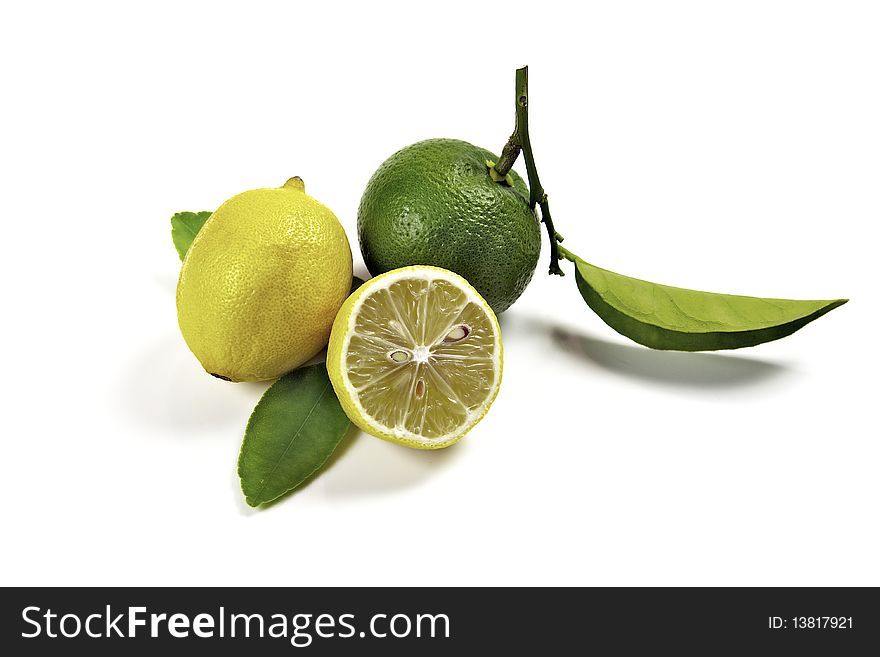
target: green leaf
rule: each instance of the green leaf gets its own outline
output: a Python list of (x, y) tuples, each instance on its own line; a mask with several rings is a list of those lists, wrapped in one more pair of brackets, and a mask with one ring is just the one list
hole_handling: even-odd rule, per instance
[(196, 212), (181, 212), (177, 213), (171, 218), (172, 230), (172, 239), (182, 262), (194, 238), (212, 213), (208, 211)]
[(350, 424), (333, 391), (325, 366), (321, 363), (292, 371), (275, 382), (261, 398), (248, 422), (238, 462), (238, 472), (247, 503), (253, 507), (272, 501), (298, 487), (322, 467), (340, 443)]
[(577, 284), (581, 294), (591, 309), (616, 331), (640, 344), (656, 349), (690, 351), (733, 349), (752, 346), (788, 336), (819, 317), (845, 303), (847, 299), (827, 300), (794, 300), (762, 298), (704, 292), (662, 285), (628, 277), (595, 266), (575, 258)]
[(354, 293), (357, 289), (365, 283), (365, 281), (357, 276), (353, 276), (352, 283), (350, 290), (350, 294)]

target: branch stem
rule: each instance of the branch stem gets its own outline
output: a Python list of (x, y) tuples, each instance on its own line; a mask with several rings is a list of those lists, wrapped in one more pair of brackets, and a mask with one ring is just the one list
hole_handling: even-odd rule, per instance
[(502, 177), (506, 176), (513, 166), (521, 151), (521, 147), (518, 140), (517, 132), (515, 131), (511, 136), (503, 148), (499, 161), (494, 167), (495, 171)]
[(528, 126), (528, 66), (516, 70), (516, 122), (514, 131), (506, 144), (494, 169), (502, 177), (506, 176), (521, 152), (526, 166), (530, 192), (529, 206), (534, 210), (536, 205), (540, 207), (541, 220), (545, 225), (550, 244), (550, 259), (549, 274), (565, 275), (559, 265), (559, 253), (558, 242), (562, 241), (562, 237), (555, 230), (551, 216), (548, 198), (539, 178), (530, 141)]

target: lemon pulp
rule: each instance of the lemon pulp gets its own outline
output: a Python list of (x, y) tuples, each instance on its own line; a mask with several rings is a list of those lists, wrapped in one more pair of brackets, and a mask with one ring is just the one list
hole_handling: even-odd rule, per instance
[(502, 350), (497, 320), (485, 300), (461, 277), (451, 272), (433, 267), (407, 267), (387, 273), (368, 282), (345, 303), (334, 326), (328, 357), (328, 368), (344, 407), (354, 422), (370, 433), (397, 442), (420, 448), (443, 447), (456, 441), (482, 418), (497, 393), (502, 371)]

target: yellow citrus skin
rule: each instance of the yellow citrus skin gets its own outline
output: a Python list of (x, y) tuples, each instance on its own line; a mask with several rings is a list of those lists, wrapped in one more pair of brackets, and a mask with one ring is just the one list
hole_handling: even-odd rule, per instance
[(351, 289), (352, 257), (346, 234), (333, 212), (306, 194), (301, 179), (293, 178), (280, 188), (250, 190), (223, 202), (199, 231), (184, 259), (177, 288), (178, 323), (186, 343), (208, 373), (232, 381), (261, 381), (274, 379), (310, 360), (326, 345), (334, 317)]
[[(500, 388), (503, 369), (503, 350), (500, 337), (501, 333), (496, 316), (486, 302), (465, 279), (445, 269), (429, 266), (409, 266), (387, 272), (369, 280), (346, 299), (334, 321), (328, 348), (326, 364), (332, 386), (346, 414), (353, 423), (365, 432), (384, 440), (416, 449), (429, 450), (444, 448), (457, 442), (482, 420), (494, 401)], [(481, 412), (455, 435), (441, 442), (426, 443), (396, 435), (384, 429), (365, 413), (357, 400), (346, 373), (346, 351), (353, 324), (353, 316), (361, 305), (363, 299), (369, 295), (388, 278), (407, 274), (424, 275), (433, 271), (452, 277), (460, 284), (478, 298), (487, 311), (487, 315), (497, 337), (496, 348), (497, 357), (495, 385)]]

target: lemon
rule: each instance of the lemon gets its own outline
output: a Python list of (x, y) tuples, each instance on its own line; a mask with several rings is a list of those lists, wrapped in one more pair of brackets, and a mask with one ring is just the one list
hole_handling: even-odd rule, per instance
[(369, 434), (400, 444), (421, 449), (443, 448), (456, 442), (484, 417), (497, 394), (502, 376), (503, 356), (499, 324), (490, 306), (464, 278), (448, 270), (429, 266), (410, 266), (390, 271), (366, 282), (346, 300), (335, 320), (328, 347), (327, 367), (334, 390), (350, 420)]
[(335, 315), (348, 294), (352, 279), (352, 257), (345, 231), (331, 210), (306, 194), (301, 178), (292, 178), (280, 188), (249, 190), (226, 201), (214, 212), (196, 236), (184, 259), (177, 288), (177, 306), (179, 325), (185, 341), (207, 372), (230, 381), (257, 381), (274, 379), (311, 359), (326, 345)]

